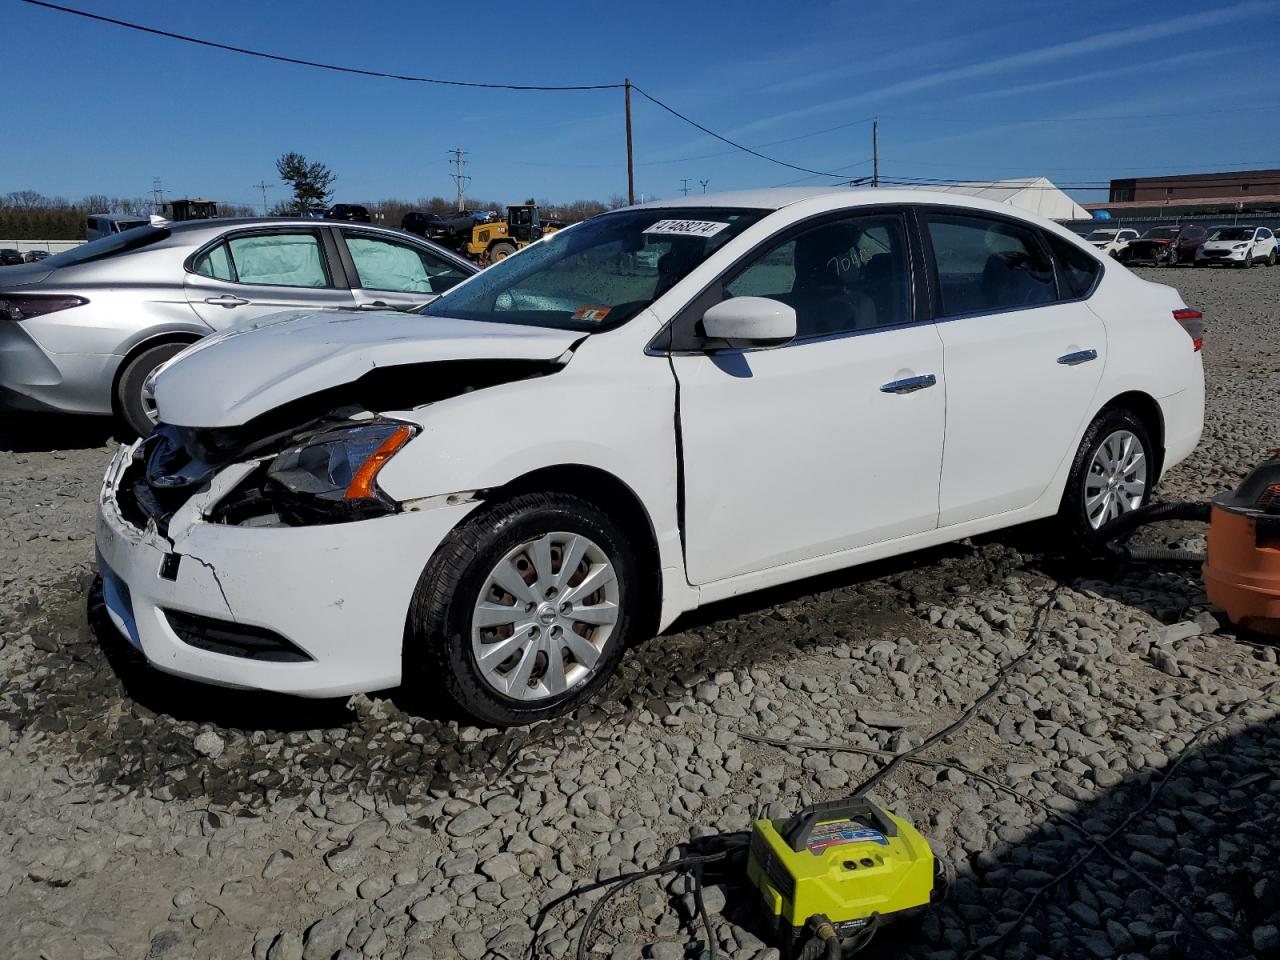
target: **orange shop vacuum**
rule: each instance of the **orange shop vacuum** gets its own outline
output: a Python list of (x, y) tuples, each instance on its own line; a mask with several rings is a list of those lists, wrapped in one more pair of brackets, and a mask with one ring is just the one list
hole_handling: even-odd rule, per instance
[[(1271, 458), (1253, 469), (1234, 490), (1219, 494), (1206, 503), (1180, 502), (1150, 504), (1118, 518), (1103, 531), (1108, 539), (1107, 550), (1125, 559), (1148, 561), (1189, 561), (1202, 565), (1203, 580), (1210, 603), (1224, 611), (1233, 624), (1258, 633), (1280, 636), (1280, 450), (1275, 450)], [(1123, 545), (1119, 540), (1140, 526), (1167, 520), (1208, 521), (1207, 556), (1187, 552)]]
[(1208, 598), (1211, 603), (1225, 611), (1230, 621), (1242, 628), (1280, 637), (1280, 450), (1276, 450), (1272, 459), (1256, 467), (1235, 490), (1218, 495), (1210, 501), (1210, 523), (1203, 577)]

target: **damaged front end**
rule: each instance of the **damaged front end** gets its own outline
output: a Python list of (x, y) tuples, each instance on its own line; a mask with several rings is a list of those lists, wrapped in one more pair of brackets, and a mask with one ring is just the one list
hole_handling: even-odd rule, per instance
[(363, 520), (399, 512), (402, 507), (377, 486), (376, 477), (383, 465), (421, 431), (421, 426), (374, 412), (380, 410), (418, 407), (482, 388), (552, 373), (563, 365), (554, 361), (458, 361), (376, 369), (353, 383), (301, 398), (237, 427), (201, 428), (162, 424), (135, 448), (118, 488), (118, 506), (124, 518), (139, 529), (151, 528), (167, 539), (172, 519), (200, 493), (197, 514), (186, 519), (248, 527), (299, 526)]

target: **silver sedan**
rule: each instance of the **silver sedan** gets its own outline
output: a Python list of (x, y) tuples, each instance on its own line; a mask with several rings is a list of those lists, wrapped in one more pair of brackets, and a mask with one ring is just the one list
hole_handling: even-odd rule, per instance
[(403, 232), (361, 224), (326, 224), (311, 220), (271, 219), (222, 219), (137, 227), (31, 264), (0, 270), (0, 409), (117, 415), (128, 429), (144, 435), (151, 429), (152, 413), (144, 384), (156, 368), (203, 335), (283, 310), (327, 308), (408, 310), (419, 308), (478, 268), (441, 248)]

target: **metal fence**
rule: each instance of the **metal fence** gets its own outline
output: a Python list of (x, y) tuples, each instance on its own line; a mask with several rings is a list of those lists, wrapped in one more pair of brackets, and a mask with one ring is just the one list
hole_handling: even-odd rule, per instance
[(43, 250), (52, 254), (72, 249), (87, 241), (81, 240), (16, 240), (0, 239), (0, 248), (9, 249), (15, 249), (23, 253), (34, 250)]

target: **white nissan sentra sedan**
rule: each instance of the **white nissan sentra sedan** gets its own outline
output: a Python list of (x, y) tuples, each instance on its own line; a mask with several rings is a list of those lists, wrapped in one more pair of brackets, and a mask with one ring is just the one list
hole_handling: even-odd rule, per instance
[(403, 685), (444, 692), (481, 722), (514, 725), (568, 711), (608, 677), (627, 647), (707, 602), (1055, 514), (1064, 537), (1081, 537), (1144, 503), (1163, 472), (1190, 454), (1201, 436), (1204, 396), (1199, 317), (1172, 288), (1144, 281), (1061, 227), (1008, 207), (948, 192), (789, 189), (707, 196), (622, 209), (560, 231), (461, 284), (417, 314), (297, 311), (203, 339), (161, 368), (152, 381), (161, 426), (114, 457), (101, 492), (97, 540), (106, 604), (114, 624), (158, 669), (212, 683), (322, 697)]

